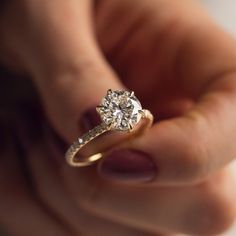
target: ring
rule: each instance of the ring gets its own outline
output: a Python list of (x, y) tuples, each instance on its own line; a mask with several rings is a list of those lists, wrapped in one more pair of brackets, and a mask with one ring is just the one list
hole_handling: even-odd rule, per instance
[[(135, 95), (133, 91), (121, 91), (117, 90), (113, 91), (109, 89), (106, 95), (102, 100), (100, 104), (96, 109), (99, 114), (101, 118), (101, 124), (95, 127), (80, 137), (70, 146), (65, 155), (66, 160), (69, 165), (76, 167), (88, 166), (103, 157), (104, 152), (99, 152), (95, 154), (88, 156), (84, 158), (77, 157), (77, 155), (81, 149), (83, 147), (88, 143), (100, 135), (108, 131), (118, 131), (127, 133), (132, 132), (136, 130), (135, 134), (142, 134), (146, 130), (152, 126), (153, 120), (153, 116), (149, 110), (142, 109), (141, 104)], [(142, 122), (142, 126), (137, 125)]]

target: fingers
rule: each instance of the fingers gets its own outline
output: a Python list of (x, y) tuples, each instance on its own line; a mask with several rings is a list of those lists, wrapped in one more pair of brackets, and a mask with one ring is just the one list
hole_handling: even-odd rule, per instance
[[(41, 236), (39, 235), (52, 236), (67, 236), (72, 235), (68, 229), (64, 227), (64, 225), (59, 223), (56, 218), (52, 217), (48, 212), (35, 197), (30, 188), (29, 180), (25, 177), (26, 174), (23, 170), (22, 155), (20, 160), (12, 138), (6, 137), (11, 133), (7, 129), (7, 135), (4, 136), (4, 152), (1, 148), (0, 163), (0, 209), (1, 207), (0, 215), (0, 223), (9, 235), (17, 235), (21, 236), (30, 235)], [(1, 128), (1, 136), (3, 134)]]
[[(122, 88), (122, 86), (109, 66), (106, 62), (96, 43), (92, 23), (92, 5), (91, 1), (79, 1), (75, 0), (63, 1), (27, 1), (19, 6), (24, 15), (20, 21), (21, 27), (24, 31), (24, 39), (19, 40), (18, 47), (22, 50), (17, 53), (22, 56), (27, 68), (33, 77), (37, 86), (47, 113), (54, 126), (65, 139), (70, 142), (78, 137), (78, 133), (82, 133), (86, 129), (90, 128), (99, 121), (94, 109), (109, 88), (113, 89)], [(28, 22), (31, 22), (29, 26)]]
[[(79, 172), (68, 167), (62, 164), (60, 168), (63, 172), (63, 177), (72, 197), (84, 211), (93, 213), (119, 223), (142, 230), (154, 232), (159, 232), (174, 231), (199, 234), (217, 234), (230, 225), (234, 216), (234, 198), (235, 194), (230, 179), (223, 175), (216, 179), (210, 184), (204, 184), (199, 187), (183, 188), (174, 188), (170, 189), (166, 188), (131, 188), (110, 184), (101, 180), (95, 173), (93, 168), (89, 168), (83, 169)], [(49, 163), (50, 158), (44, 156), (43, 146), (39, 148), (33, 144), (30, 153), (33, 154), (28, 162), (34, 166), (35, 178), (35, 183), (37, 183), (40, 198), (49, 203), (52, 203), (53, 191), (56, 187), (56, 197), (57, 201), (51, 205), (55, 210), (49, 209), (54, 214), (59, 211), (58, 206), (67, 202), (58, 185), (53, 181), (59, 179), (59, 176), (53, 174), (58, 162)], [(87, 223), (86, 214), (82, 214), (85, 218), (83, 222), (91, 226), (91, 218)], [(66, 206), (62, 209), (68, 208), (72, 211), (71, 207)], [(54, 156), (52, 151), (50, 157)], [(123, 232), (133, 232), (128, 230)]]
[[(87, 129), (97, 125), (98, 119), (95, 113), (95, 107), (99, 102), (109, 88), (121, 88), (121, 85), (105, 61), (95, 42), (90, 19), (91, 7), (88, 1), (83, 1), (78, 4), (76, 0), (67, 2), (61, 1), (58, 6), (58, 1), (54, 1), (54, 4), (50, 4), (44, 14), (43, 27), (37, 34), (47, 35), (47, 39), (41, 44), (41, 51), (47, 54), (41, 56), (40, 61), (34, 63), (40, 64), (40, 68), (33, 71), (40, 92), (47, 112), (53, 124), (63, 137), (70, 142), (77, 137), (79, 132), (82, 133)], [(65, 15), (70, 17), (65, 19)], [(50, 17), (54, 14), (54, 18)]]
[[(236, 211), (234, 200), (235, 192), (232, 188), (232, 180), (229, 172), (222, 173), (208, 181), (199, 185), (188, 187), (155, 188), (146, 186), (131, 187), (100, 180), (88, 167), (86, 171), (77, 172), (77, 178), (68, 171), (68, 185), (71, 189), (83, 208), (95, 214), (138, 228), (153, 232), (177, 232), (192, 235), (219, 235), (229, 227), (234, 221)], [(77, 190), (82, 188), (82, 192)]]
[(236, 117), (236, 113), (234, 108), (236, 103), (236, 93), (232, 91), (220, 91), (229, 85), (233, 91), (235, 74), (222, 81), (218, 80), (213, 88), (200, 100), (197, 105), (183, 116), (159, 122), (155, 125), (143, 136), (133, 140), (124, 146), (118, 152), (116, 150), (105, 157), (100, 165), (100, 172), (102, 176), (109, 180), (113, 180), (127, 182), (145, 182), (152, 181), (152, 183), (160, 185), (174, 185), (191, 184), (196, 183), (205, 179), (211, 174), (223, 167), (235, 158), (236, 152), (235, 144), (236, 134), (236, 127), (235, 123)]
[[(159, 122), (147, 133), (127, 146), (128, 150), (118, 151), (107, 156), (100, 168), (100, 173), (106, 178), (118, 181), (135, 182), (144, 182), (151, 181), (159, 185), (173, 185), (192, 184), (201, 181), (214, 172), (218, 170), (235, 158), (236, 154), (236, 148), (235, 144), (236, 134), (236, 114), (235, 110), (236, 100), (236, 85), (235, 81), (236, 73), (236, 41), (213, 24), (206, 16), (202, 22), (201, 13), (201, 9), (196, 11), (193, 15), (185, 14), (185, 21), (179, 24), (185, 28), (183, 38), (178, 46), (174, 45), (179, 55), (170, 55), (177, 60), (171, 67), (179, 69), (174, 71), (175, 77), (172, 84), (180, 84), (184, 87), (183, 94), (186, 92), (194, 102), (190, 110), (184, 112), (177, 117)], [(165, 107), (165, 100), (157, 101), (152, 96), (148, 100), (158, 103), (158, 107)], [(163, 48), (168, 48), (173, 40), (170, 36), (163, 44)], [(153, 112), (158, 114), (158, 110)], [(162, 90), (164, 93), (169, 91)], [(135, 151), (142, 151), (138, 153)]]
[[(83, 209), (82, 210), (79, 203), (78, 205), (72, 196), (71, 196), (60, 170), (65, 165), (64, 158), (64, 151), (62, 151), (63, 143), (58, 143), (53, 132), (47, 125), (43, 125), (43, 133), (39, 134), (36, 129), (41, 126), (42, 121), (40, 120), (36, 123), (29, 126), (29, 121), (33, 122), (35, 119), (26, 119), (20, 120), (21, 127), (18, 127), (18, 130), (21, 135), (22, 144), (27, 152), (26, 160), (29, 168), (29, 172), (32, 179), (32, 182), (38, 197), (45, 205), (47, 209), (69, 228), (74, 232), (74, 235), (94, 235), (98, 233), (100, 235), (111, 235), (118, 236), (122, 235), (126, 236), (148, 236), (149, 234), (143, 231), (111, 221), (111, 220), (94, 216)], [(32, 139), (32, 135), (29, 136), (33, 129), (35, 133), (39, 138), (37, 139)], [(66, 167), (68, 168), (72, 171), (71, 167)]]

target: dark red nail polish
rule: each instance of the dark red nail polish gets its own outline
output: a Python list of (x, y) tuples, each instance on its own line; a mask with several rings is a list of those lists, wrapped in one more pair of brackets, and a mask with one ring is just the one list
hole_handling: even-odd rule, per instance
[(130, 149), (123, 149), (119, 150), (114, 150), (112, 153), (105, 157), (100, 166), (100, 174), (104, 177), (108, 179), (126, 182), (147, 182), (153, 180), (156, 174), (157, 169), (155, 164), (149, 155), (141, 151)]
[(84, 113), (81, 119), (81, 124), (84, 131), (85, 132), (93, 128), (101, 123), (101, 119), (99, 114), (97, 113), (96, 108), (97, 107), (93, 107), (91, 108)]

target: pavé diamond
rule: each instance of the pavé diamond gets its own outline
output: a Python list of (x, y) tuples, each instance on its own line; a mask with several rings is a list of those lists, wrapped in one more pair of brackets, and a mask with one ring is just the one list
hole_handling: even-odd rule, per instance
[(97, 109), (100, 114), (102, 119), (107, 125), (111, 125), (111, 128), (116, 130), (125, 131), (131, 130), (140, 120), (141, 118), (141, 114), (140, 112), (142, 109), (141, 105), (139, 101), (135, 96), (133, 92), (123, 91), (116, 91), (108, 90), (107, 94), (103, 99), (101, 103), (97, 108)]

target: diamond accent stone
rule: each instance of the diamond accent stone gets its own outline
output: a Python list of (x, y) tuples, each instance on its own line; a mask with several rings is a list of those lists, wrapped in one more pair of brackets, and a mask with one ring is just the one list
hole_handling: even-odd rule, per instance
[(127, 131), (132, 130), (135, 125), (139, 122), (142, 116), (141, 112), (140, 112), (142, 109), (141, 105), (139, 101), (134, 94), (134, 92), (124, 91), (116, 91), (108, 90), (107, 94), (106, 95), (102, 100), (101, 104), (97, 107), (97, 111), (98, 111), (100, 115), (102, 120), (108, 125), (110, 125), (112, 129), (122, 131)]

